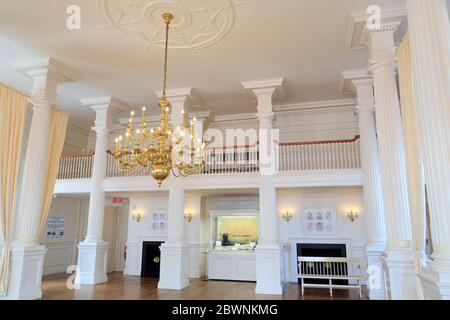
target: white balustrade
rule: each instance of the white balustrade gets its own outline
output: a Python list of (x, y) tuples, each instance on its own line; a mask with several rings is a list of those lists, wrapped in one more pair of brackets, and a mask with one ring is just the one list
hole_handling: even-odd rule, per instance
[(62, 157), (60, 161), (59, 172), (58, 170), (57, 180), (68, 180), (87, 179), (91, 177), (92, 166), (93, 162), (93, 155), (87, 155), (85, 156), (70, 156)]
[[(360, 156), (359, 135), (353, 139), (349, 140), (288, 143), (279, 143), (279, 163), (281, 172), (341, 170), (361, 169)], [(247, 146), (208, 148), (205, 154), (205, 166), (201, 173), (203, 175), (222, 174), (255, 173), (259, 172), (259, 150), (258, 145)], [(61, 158), (58, 180), (66, 180), (87, 179), (91, 177), (92, 166), (94, 154), (84, 156), (70, 156)], [(116, 178), (146, 176), (150, 176), (149, 169), (125, 171), (119, 169), (112, 154), (108, 151), (107, 162), (107, 178)]]
[(294, 143), (280, 143), (280, 171), (284, 172), (299, 171), (341, 170), (361, 169), (360, 156), (359, 135), (353, 139), (349, 140), (333, 141), (304, 142)]

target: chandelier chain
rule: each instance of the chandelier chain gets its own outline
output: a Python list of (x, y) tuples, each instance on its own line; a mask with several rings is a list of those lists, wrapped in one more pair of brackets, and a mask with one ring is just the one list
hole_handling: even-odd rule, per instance
[(166, 89), (167, 91), (167, 83), (168, 63), (168, 53), (169, 33), (170, 23), (171, 19), (169, 18), (165, 18), (166, 28), (165, 43), (165, 47), (164, 66), (163, 87), (162, 100), (165, 101), (167, 100)]

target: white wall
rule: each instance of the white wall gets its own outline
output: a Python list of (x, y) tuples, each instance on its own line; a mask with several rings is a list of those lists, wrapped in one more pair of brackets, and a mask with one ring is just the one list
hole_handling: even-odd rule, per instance
[(318, 110), (309, 110), (278, 113), (275, 122), (274, 127), (280, 129), (280, 142), (314, 141), (350, 139), (359, 134), (358, 120), (353, 107), (346, 108)]
[[(359, 131), (358, 126), (358, 119), (353, 106), (347, 107), (332, 108), (320, 109), (322, 108), (290, 111), (276, 112), (274, 127), (279, 129), (280, 137), (280, 142), (316, 141), (350, 139), (357, 135)], [(252, 120), (232, 121), (214, 121), (210, 123), (207, 131), (208, 141), (210, 135), (214, 135), (217, 132), (221, 132), (225, 138), (226, 129), (241, 129), (245, 131), (249, 129), (258, 130), (259, 126), (258, 120), (256, 118)]]
[(77, 260), (77, 246), (80, 240), (84, 239), (86, 231), (88, 210), (89, 204), (88, 199), (73, 198), (67, 197), (58, 197), (53, 199), (49, 212), (49, 217), (56, 216), (63, 216), (65, 219), (65, 234), (64, 239), (58, 240), (46, 240), (44, 236), (41, 242), (46, 246), (48, 251), (45, 257), (43, 274), (46, 275), (58, 273), (64, 273), (69, 265), (75, 265)]
[(67, 128), (65, 140), (65, 143), (62, 154), (65, 155), (78, 155), (84, 151), (88, 151), (88, 141), (89, 131), (74, 124), (69, 121)]
[[(69, 265), (76, 265), (78, 252), (77, 245), (85, 239), (86, 235), (89, 206), (89, 200), (87, 196), (83, 198), (77, 197), (57, 196), (52, 202), (49, 212), (49, 217), (56, 216), (63, 216), (65, 219), (65, 235), (64, 239), (58, 240), (45, 240), (45, 234), (41, 241), (48, 249), (47, 253), (45, 257), (43, 274), (47, 275), (60, 273), (64, 273)], [(105, 210), (105, 215), (103, 231), (105, 241), (109, 242), (108, 259), (108, 272), (119, 271), (123, 271), (124, 267), (124, 263), (123, 254), (126, 241), (128, 212), (128, 208), (127, 204), (121, 207), (112, 206), (111, 201), (107, 199)]]

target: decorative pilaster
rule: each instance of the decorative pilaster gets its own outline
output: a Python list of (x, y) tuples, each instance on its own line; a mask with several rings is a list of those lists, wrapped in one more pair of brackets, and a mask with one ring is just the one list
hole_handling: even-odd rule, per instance
[(68, 67), (51, 58), (14, 64), (15, 69), (33, 80), (33, 86), (30, 100), (33, 105), (33, 114), (28, 142), (23, 176), (21, 186), (20, 203), (17, 215), (16, 232), (16, 237), (11, 250), (10, 281), (7, 299), (36, 299), (42, 297), (41, 282), (43, 265), (46, 248), (39, 244), (40, 240), (39, 227), (43, 205), (43, 196), (46, 178), (45, 173), (47, 162), (48, 145), (50, 130), (51, 112), (52, 108), (56, 107), (57, 87), (60, 83), (74, 80), (76, 76)]
[(380, 258), (381, 254), (386, 247), (386, 230), (383, 202), (383, 194), (381, 184), (380, 165), (379, 154), (375, 123), (375, 105), (372, 78), (352, 80), (352, 86), (357, 98), (357, 105), (356, 110), (359, 116), (359, 126), (362, 170), (364, 174), (364, 185), (363, 189), (364, 197), (364, 206), (366, 219), (367, 233), (368, 240), (366, 250), (368, 261), (369, 272), (374, 272), (369, 275), (369, 295), (370, 299), (382, 299), (386, 298), (384, 286), (384, 275)]
[(79, 243), (78, 265), (80, 269), (76, 277), (75, 282), (79, 284), (96, 284), (106, 282), (107, 259), (108, 243), (103, 240), (103, 229), (105, 209), (105, 194), (102, 188), (103, 182), (106, 176), (107, 158), (107, 150), (109, 146), (109, 134), (112, 128), (115, 115), (119, 112), (123, 112), (129, 109), (124, 103), (113, 97), (99, 97), (101, 98), (85, 99), (81, 100), (82, 105), (91, 107), (96, 113), (95, 127), (93, 129), (96, 133), (96, 140), (95, 153), (92, 174), (92, 179), (88, 219), (87, 233), (85, 241)]
[(382, 25), (379, 29), (369, 31), (370, 72), (373, 76), (376, 107), (376, 116), (383, 190), (384, 194), (384, 205), (388, 244), (382, 256), (385, 268), (388, 299), (416, 299), (415, 262), (412, 246), (411, 226), (408, 196), (405, 153), (399, 100), (395, 74), (395, 68), (396, 58), (394, 40), (394, 34), (400, 23), (396, 22)]
[(278, 217), (276, 211), (276, 189), (274, 185), (273, 177), (277, 170), (278, 163), (277, 142), (278, 136), (273, 134), (273, 123), (274, 119), (273, 106), (273, 100), (275, 95), (279, 95), (284, 93), (284, 79), (276, 79), (275, 80), (248, 82), (243, 84), (246, 89), (251, 91), (257, 98), (257, 104), (259, 124), (260, 180), (260, 186), (259, 197), (260, 201), (259, 240), (256, 249), (256, 275), (257, 279), (256, 294), (263, 294), (282, 295), (283, 291), (282, 281), (281, 254), (281, 250), (278, 238)]
[(447, 4), (445, 0), (432, 0), (428, 1), (412, 0), (407, 0), (412, 63), (419, 133), (422, 146), (422, 150), (427, 183), (427, 192), (430, 210), (431, 230), (434, 250), (429, 267), (419, 274), (426, 299), (450, 299), (450, 157), (450, 109), (450, 27)]

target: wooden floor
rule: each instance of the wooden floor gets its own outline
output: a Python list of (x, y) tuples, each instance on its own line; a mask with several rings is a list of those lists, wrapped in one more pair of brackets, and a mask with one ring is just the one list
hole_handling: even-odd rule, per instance
[(284, 296), (258, 295), (255, 294), (255, 283), (211, 281), (192, 280), (189, 287), (180, 291), (172, 290), (163, 290), (157, 288), (158, 279), (146, 279), (137, 277), (125, 276), (121, 273), (112, 273), (108, 275), (108, 282), (94, 286), (88, 285), (84, 285), (78, 290), (73, 290), (67, 289), (66, 282), (68, 275), (66, 274), (55, 275), (44, 277), (42, 282), (43, 292), (43, 300), (267, 300), (359, 300), (358, 290), (335, 290), (333, 298), (330, 298), (327, 289), (307, 289), (303, 298), (299, 293), (299, 287), (295, 284), (285, 284)]

